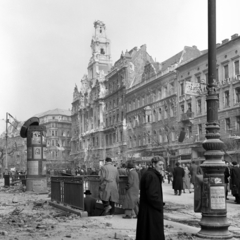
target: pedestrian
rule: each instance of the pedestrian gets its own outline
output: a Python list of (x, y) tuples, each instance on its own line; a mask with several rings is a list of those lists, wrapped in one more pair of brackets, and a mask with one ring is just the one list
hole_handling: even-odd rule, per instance
[(238, 165), (236, 161), (233, 161), (232, 164), (233, 165), (230, 171), (231, 184), (231, 188), (232, 194), (235, 198), (235, 202), (238, 204), (240, 204), (240, 168), (236, 165)]
[(89, 190), (87, 190), (83, 193), (85, 194), (84, 203), (84, 211), (87, 211), (88, 212), (88, 216), (94, 216), (94, 212), (96, 207), (96, 199), (91, 196), (91, 191)]
[(182, 192), (183, 188), (183, 179), (185, 172), (184, 174), (184, 169), (179, 166), (180, 165), (178, 161), (176, 164), (176, 166), (173, 171), (173, 187), (175, 195), (179, 195), (180, 196)]
[(127, 176), (126, 165), (123, 163), (119, 169), (118, 168), (119, 175)]
[(195, 161), (192, 161), (190, 168), (190, 174), (191, 176), (190, 183), (193, 184), (193, 188), (194, 187), (196, 175), (201, 175), (203, 174), (202, 170), (200, 166), (196, 165)]
[(184, 169), (183, 186), (183, 193), (185, 193), (185, 190), (188, 189), (189, 193), (191, 193), (190, 186), (190, 177), (189, 175), (190, 173), (187, 166), (186, 166), (182, 169)]
[(127, 165), (127, 172), (128, 180), (126, 188), (126, 192), (123, 204), (123, 208), (125, 211), (125, 216), (123, 216), (123, 218), (128, 219), (130, 219), (134, 217), (133, 215), (133, 211), (135, 212), (135, 216), (139, 215), (138, 214), (139, 187), (139, 177), (134, 165), (131, 161)]
[(171, 166), (169, 164), (167, 168), (166, 171), (167, 169), (167, 174), (168, 184), (169, 184), (174, 180), (172, 179), (173, 177), (172, 173), (173, 175), (173, 170)]
[(229, 200), (228, 195), (229, 183), (230, 171), (228, 166), (228, 162), (226, 161), (225, 160), (226, 166), (224, 173), (224, 178), (226, 187), (225, 188), (225, 196), (226, 200)]
[(151, 161), (152, 166), (146, 170), (141, 179), (140, 184), (140, 201), (138, 217), (137, 221), (136, 240), (165, 240), (164, 231), (163, 205), (162, 182), (162, 177), (159, 171), (163, 170), (164, 162), (164, 157), (154, 156)]
[(119, 184), (119, 174), (117, 168), (112, 165), (112, 159), (108, 157), (107, 157), (105, 161), (106, 163), (101, 169), (99, 175), (100, 173), (100, 179), (99, 192), (100, 198), (103, 202), (104, 210), (105, 215), (109, 212), (111, 216), (114, 214), (115, 207), (115, 203), (118, 203), (119, 201), (118, 182)]

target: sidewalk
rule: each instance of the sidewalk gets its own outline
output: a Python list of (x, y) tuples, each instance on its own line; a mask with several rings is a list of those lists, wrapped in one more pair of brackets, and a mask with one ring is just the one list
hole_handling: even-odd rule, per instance
[[(132, 230), (136, 231), (136, 229), (137, 219), (123, 219), (122, 216), (124, 215), (116, 215), (111, 218), (107, 216), (103, 217), (91, 217), (91, 219), (95, 219), (105, 224), (110, 223), (112, 224), (112, 228), (118, 230)], [(183, 224), (171, 221), (165, 220), (164, 221), (165, 236), (169, 236), (173, 237), (177, 235), (185, 234), (190, 235), (195, 234), (199, 232), (200, 228), (193, 227)], [(134, 240), (135, 235), (130, 234), (129, 236), (133, 238)]]

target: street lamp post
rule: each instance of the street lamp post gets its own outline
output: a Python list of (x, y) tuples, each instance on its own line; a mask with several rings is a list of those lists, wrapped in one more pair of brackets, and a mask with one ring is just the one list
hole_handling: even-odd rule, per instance
[(232, 235), (228, 230), (229, 224), (227, 220), (227, 213), (225, 195), (224, 171), (226, 166), (222, 159), (224, 154), (222, 150), (224, 145), (222, 141), (220, 140), (218, 116), (218, 101), (216, 81), (216, 0), (208, 0), (208, 72), (207, 95), (206, 102), (207, 100), (207, 112), (206, 135), (206, 139), (203, 143), (203, 148), (206, 150), (205, 155), (205, 161), (201, 166), (203, 170), (202, 197), (202, 206), (201, 210), (202, 214), (202, 218), (200, 222), (201, 229), (196, 236), (206, 239), (231, 239)]
[(8, 158), (7, 160), (8, 152), (8, 113), (6, 113), (6, 147), (5, 145), (6, 149), (6, 151), (5, 149), (6, 153), (5, 168), (6, 170), (8, 167)]

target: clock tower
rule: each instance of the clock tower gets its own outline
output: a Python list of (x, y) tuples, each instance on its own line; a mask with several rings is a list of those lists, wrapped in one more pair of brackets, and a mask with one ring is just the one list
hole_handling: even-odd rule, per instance
[(106, 27), (104, 23), (100, 21), (95, 21), (94, 24), (95, 31), (91, 42), (92, 56), (89, 62), (88, 67), (88, 79), (92, 79), (96, 78), (98, 74), (103, 71), (105, 75), (108, 72), (112, 65), (110, 51), (110, 40), (107, 38), (106, 33)]

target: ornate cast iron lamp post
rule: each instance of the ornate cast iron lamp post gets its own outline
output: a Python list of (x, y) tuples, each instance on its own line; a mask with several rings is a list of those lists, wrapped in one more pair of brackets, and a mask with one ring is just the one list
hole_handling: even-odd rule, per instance
[(225, 168), (225, 164), (223, 161), (223, 157), (224, 153), (221, 151), (223, 148), (223, 142), (220, 140), (218, 116), (218, 98), (216, 90), (216, 23), (216, 0), (208, 0), (208, 72), (207, 95), (207, 112), (206, 135), (206, 139), (203, 143), (203, 146), (206, 151), (205, 154), (205, 161), (201, 166), (203, 170), (202, 197), (202, 206), (201, 210), (202, 214), (202, 218), (200, 222), (201, 229), (197, 236), (206, 239), (231, 239), (232, 235), (228, 230), (229, 224), (227, 220), (227, 213), (225, 195), (224, 172)]

